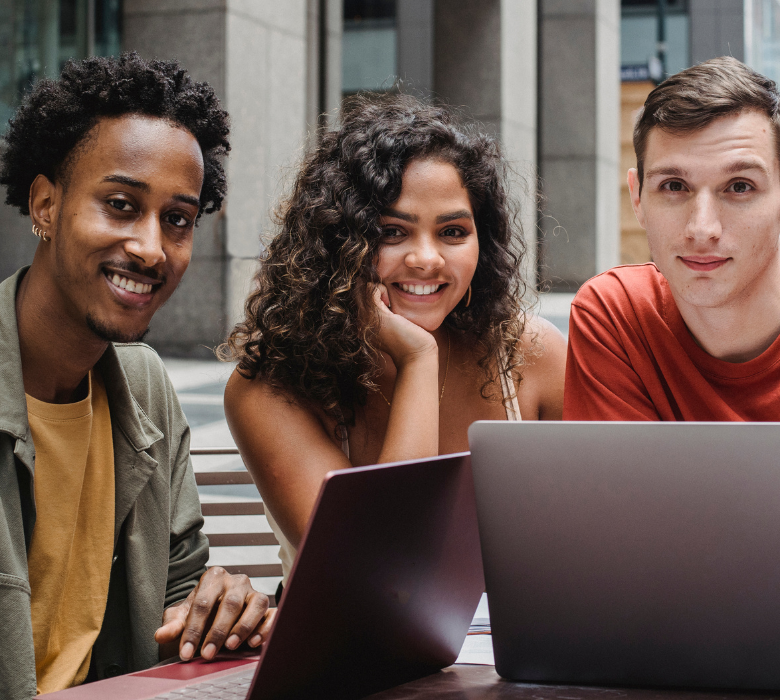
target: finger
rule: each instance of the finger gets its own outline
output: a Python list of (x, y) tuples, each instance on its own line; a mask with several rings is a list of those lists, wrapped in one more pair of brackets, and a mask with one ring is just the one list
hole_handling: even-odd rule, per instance
[(162, 644), (170, 642), (176, 639), (182, 632), (184, 628), (184, 624), (190, 605), (191, 592), (187, 599), (176, 604), (170, 606), (164, 610), (162, 624), (156, 631), (154, 637), (158, 644)]
[(224, 582), (224, 590), (213, 622), (205, 637), (201, 655), (205, 659), (210, 660), (217, 654), (230, 634), (233, 627), (240, 618), (249, 600), (250, 594), (255, 593), (246, 575), (234, 575), (226, 578)]
[(274, 608), (268, 610), (262, 621), (250, 636), (247, 643), (253, 648), (259, 646), (268, 638), (278, 609)]
[(243, 613), (231, 630), (225, 644), (228, 649), (235, 649), (260, 627), (268, 610), (269, 604), (268, 598), (259, 592), (252, 590), (247, 597), (246, 604)]
[(192, 658), (199, 644), (210, 617), (224, 591), (224, 579), (230, 576), (220, 567), (213, 567), (202, 576), (191, 600), (189, 609), (181, 637), (179, 655), (184, 661)]
[(389, 295), (389, 292), (385, 284), (378, 284), (377, 287), (380, 292), (380, 299), (383, 304), (390, 310), (391, 306)]
[(159, 644), (170, 642), (179, 637), (184, 629), (185, 617), (184, 615), (180, 618), (170, 620), (157, 629), (154, 635), (155, 641)]

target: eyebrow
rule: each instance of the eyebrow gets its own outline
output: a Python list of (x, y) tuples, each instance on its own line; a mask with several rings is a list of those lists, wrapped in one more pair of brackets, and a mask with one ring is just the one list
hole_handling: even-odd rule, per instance
[[(115, 174), (104, 177), (102, 182), (113, 182), (134, 188), (148, 194), (151, 190), (150, 184), (127, 176)], [(200, 207), (200, 200), (190, 195), (182, 194), (175, 194), (172, 198), (177, 201), (189, 204), (195, 207)]]
[(143, 182), (127, 176), (119, 175), (109, 175), (103, 178), (103, 182), (113, 182), (126, 185), (140, 190), (145, 193), (149, 193), (151, 189), (148, 183)]
[(383, 215), (388, 216), (406, 221), (412, 223), (418, 223), (420, 218), (415, 215), (410, 214), (397, 210), (390, 208), (384, 209)]
[(465, 218), (468, 219), (473, 219), (472, 213), (467, 210), (460, 210), (438, 216), (437, 215), (435, 222), (438, 224)]
[[(467, 210), (461, 210), (436, 216), (435, 223), (439, 224), (464, 218), (473, 219), (472, 213)], [(390, 208), (387, 208), (384, 212), (384, 216), (389, 216), (403, 220), (412, 223), (419, 223), (419, 218), (418, 216)]]
[(735, 174), (747, 170), (760, 170), (764, 175), (768, 176), (769, 174), (768, 170), (764, 164), (760, 161), (747, 159), (743, 160), (737, 161), (729, 165), (725, 170), (728, 174)]

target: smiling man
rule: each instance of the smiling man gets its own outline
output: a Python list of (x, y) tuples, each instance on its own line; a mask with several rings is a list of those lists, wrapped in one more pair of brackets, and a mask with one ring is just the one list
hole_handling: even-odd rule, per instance
[(218, 567), (205, 572), (208, 550), (189, 453), (189, 429), (159, 357), (141, 341), (156, 310), (171, 296), (187, 268), (192, 252), (194, 227), (200, 215), (220, 209), (227, 188), (220, 159), (229, 150), (227, 117), (209, 85), (194, 82), (176, 63), (146, 62), (133, 53), (117, 59), (96, 58), (66, 65), (59, 80), (38, 82), (10, 122), (0, 175), (9, 203), (31, 219), (32, 232), (40, 237), (33, 263), (0, 284), (0, 626), (0, 697), (15, 700), (150, 666), (177, 651), (188, 660), (202, 641), (202, 656), (211, 659), (222, 646), (260, 645), (269, 601), (242, 577), (230, 576)]
[(578, 293), (572, 305), (565, 394), (564, 420), (621, 420), (780, 421), (780, 183), (780, 123), (777, 85), (731, 57), (723, 57), (706, 62), (671, 77), (650, 93), (633, 132), (638, 168), (629, 170), (628, 179), (634, 213), (645, 230), (654, 263), (616, 268), (591, 279)]

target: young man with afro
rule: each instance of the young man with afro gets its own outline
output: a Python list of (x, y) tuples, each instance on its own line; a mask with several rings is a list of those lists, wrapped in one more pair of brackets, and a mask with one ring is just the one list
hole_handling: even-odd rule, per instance
[(144, 61), (134, 53), (115, 59), (93, 58), (67, 64), (58, 80), (37, 82), (10, 122), (0, 175), (9, 203), (30, 219), (32, 232), (40, 237), (32, 264), (0, 283), (0, 622), (0, 698), (16, 700), (147, 667), (177, 652), (188, 660), (202, 642), (202, 657), (212, 658), (221, 647), (259, 646), (267, 623), (268, 598), (253, 590), (246, 577), (231, 576), (217, 566), (205, 572), (208, 550), (189, 453), (189, 428), (159, 357), (141, 341), (156, 310), (171, 296), (190, 262), (195, 224), (201, 215), (219, 210), (227, 189), (221, 158), (229, 151), (228, 118), (208, 84), (195, 82), (174, 62)]

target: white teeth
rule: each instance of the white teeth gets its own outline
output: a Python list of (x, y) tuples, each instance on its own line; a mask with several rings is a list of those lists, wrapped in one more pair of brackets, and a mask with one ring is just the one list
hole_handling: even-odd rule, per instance
[(152, 289), (152, 285), (131, 280), (115, 273), (110, 278), (111, 282), (118, 287), (137, 294), (145, 294), (150, 293)]
[(441, 285), (416, 285), (400, 284), (403, 291), (417, 295), (427, 295), (432, 294), (438, 291)]

